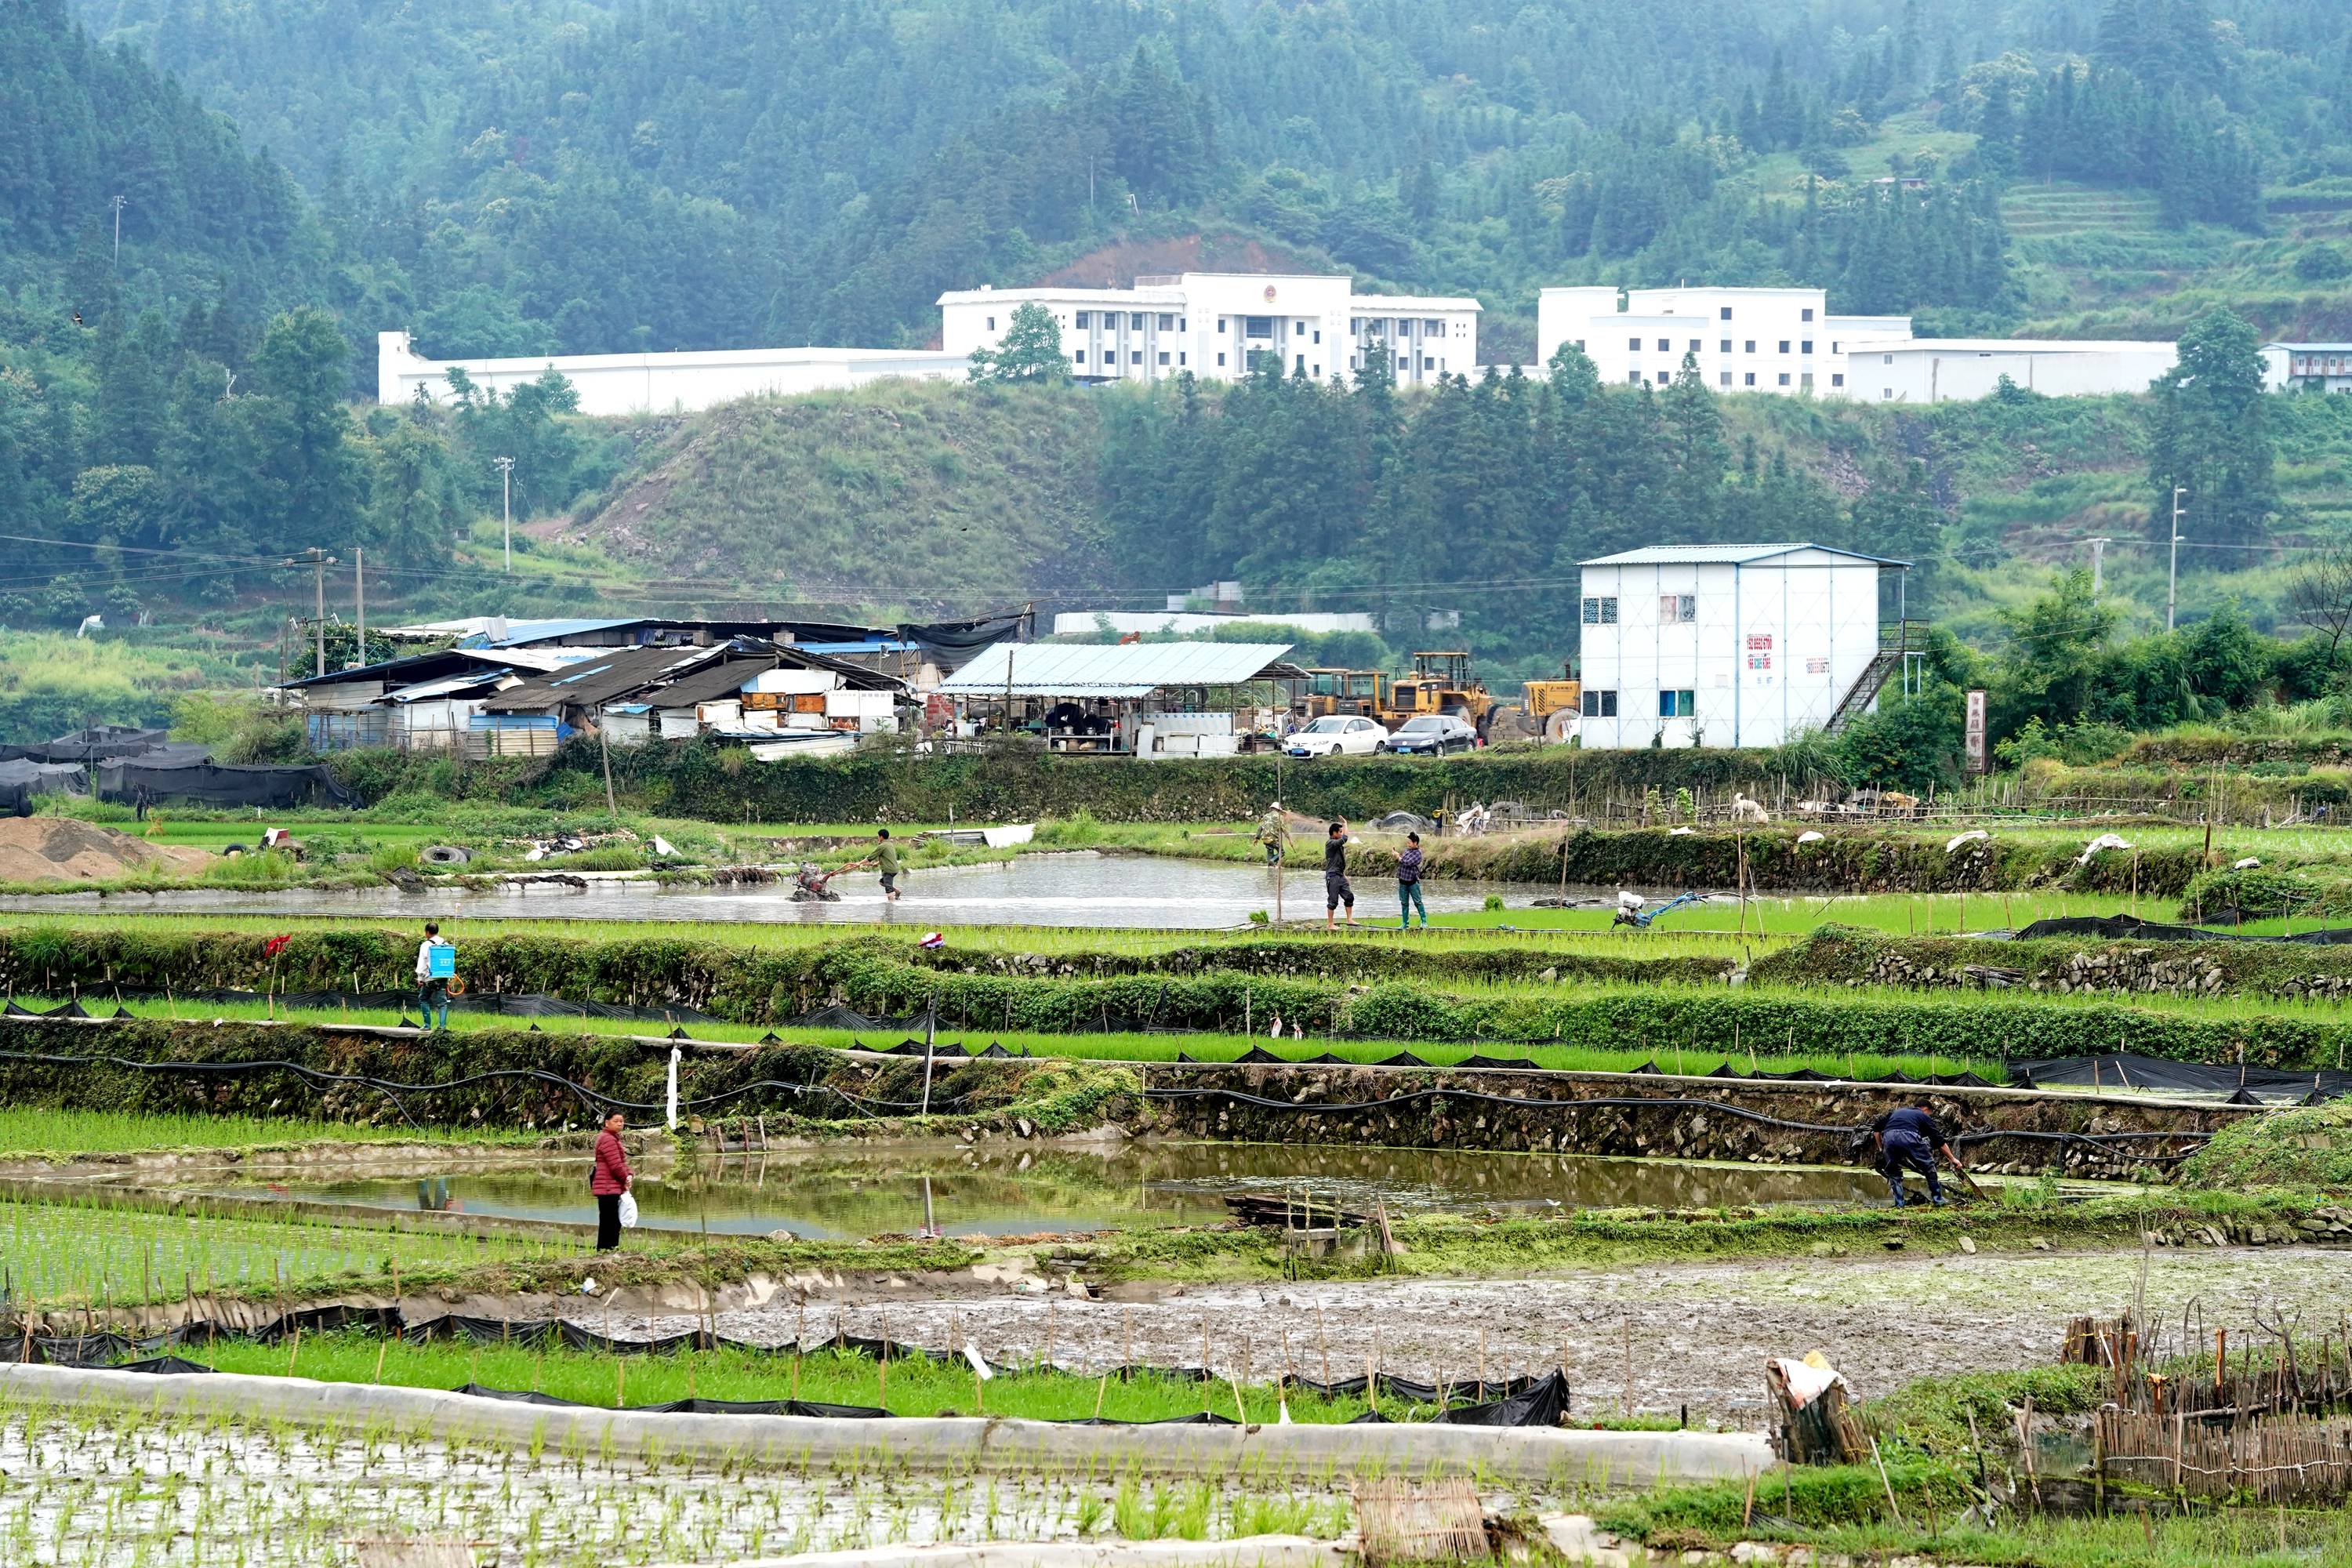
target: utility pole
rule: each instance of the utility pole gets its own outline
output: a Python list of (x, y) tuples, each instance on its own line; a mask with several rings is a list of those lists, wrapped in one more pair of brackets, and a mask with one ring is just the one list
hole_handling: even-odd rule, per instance
[(309, 565), (313, 568), (317, 636), (316, 674), (322, 678), (327, 672), (323, 588), (324, 572), (327, 566), (337, 563), (337, 559), (316, 547), (310, 547), (300, 555), (288, 559), (281, 564), (291, 567)]
[(505, 572), (510, 575), (512, 567), (511, 533), (511, 505), (510, 484), (514, 458), (509, 456), (502, 456), (492, 459), (500, 471), (502, 478), (502, 508), (504, 518)]
[(117, 193), (111, 199), (113, 216), (113, 268), (119, 273), (121, 215), (128, 198)]
[(2109, 537), (2094, 537), (2087, 542), (2092, 550), (2093, 557), (2094, 581), (2093, 589), (2095, 601), (2098, 598), (2103, 587), (2103, 553), (2105, 546), (2114, 541)]
[(2170, 542), (2170, 562), (2168, 571), (2167, 621), (2168, 634), (2174, 629), (2177, 602), (2178, 548), (2182, 540), (2180, 526), (2183, 511), (2181, 499), (2185, 494), (2185, 488), (2177, 486), (2173, 489), (2172, 528)]
[(357, 636), (355, 656), (349, 668), (356, 669), (366, 665), (368, 661), (365, 641), (364, 595), (364, 547), (355, 548), (355, 593)]

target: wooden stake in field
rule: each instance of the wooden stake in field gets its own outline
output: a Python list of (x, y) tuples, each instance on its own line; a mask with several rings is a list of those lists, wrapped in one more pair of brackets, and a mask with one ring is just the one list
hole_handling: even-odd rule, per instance
[(1322, 1373), (1322, 1379), (1328, 1396), (1332, 1384), (1322, 1304), (1318, 1301), (1316, 1306), (1317, 1334)]

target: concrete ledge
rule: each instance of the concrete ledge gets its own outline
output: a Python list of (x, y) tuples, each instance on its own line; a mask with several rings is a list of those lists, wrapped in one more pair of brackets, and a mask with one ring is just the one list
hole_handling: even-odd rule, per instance
[[(727, 1568), (1338, 1568), (1349, 1555), (1342, 1544), (1288, 1535), (1265, 1535), (1223, 1542), (1170, 1541), (956, 1544), (865, 1549), (746, 1560), (730, 1563)], [(678, 1563), (659, 1568), (691, 1568)]]
[(1507, 1429), (1425, 1425), (1088, 1426), (1000, 1418), (910, 1417), (877, 1421), (772, 1415), (656, 1414), (514, 1404), (443, 1391), (228, 1373), (168, 1375), (24, 1364), (0, 1365), (0, 1399), (9, 1403), (293, 1421), (320, 1426), (385, 1424), (436, 1436), (644, 1456), (771, 1464), (808, 1461), (940, 1468), (1044, 1468), (1178, 1475), (1474, 1474), (1484, 1479), (1601, 1489), (1743, 1479), (1774, 1463), (1762, 1434)]

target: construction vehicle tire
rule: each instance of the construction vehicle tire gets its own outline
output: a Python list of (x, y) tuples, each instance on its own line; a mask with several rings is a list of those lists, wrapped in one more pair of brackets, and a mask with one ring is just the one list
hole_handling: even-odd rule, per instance
[(1573, 708), (1561, 708), (1553, 711), (1546, 720), (1543, 729), (1545, 739), (1554, 742), (1563, 742), (1576, 735), (1578, 731), (1580, 715)]
[(1485, 732), (1490, 742), (1515, 741), (1534, 739), (1540, 733), (1538, 725), (1523, 708), (1517, 705), (1502, 705), (1490, 710)]

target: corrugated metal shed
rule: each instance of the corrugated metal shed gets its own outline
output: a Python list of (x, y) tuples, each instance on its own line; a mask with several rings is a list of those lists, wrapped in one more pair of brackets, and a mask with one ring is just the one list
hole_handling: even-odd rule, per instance
[(1773, 543), (1657, 545), (1623, 552), (1579, 563), (1584, 566), (1616, 566), (1654, 564), (1725, 563), (1745, 564), (1800, 551), (1811, 550), (1881, 565), (1907, 567), (1910, 563), (1804, 542)]
[(1280, 662), (1291, 645), (1187, 642), (1100, 645), (1000, 644), (986, 648), (943, 682), (940, 689), (949, 695), (1053, 697), (1141, 698), (1161, 688), (1239, 685), (1289, 673)]
[(485, 711), (499, 713), (550, 713), (567, 707), (592, 707), (621, 698), (634, 696), (722, 654), (725, 648), (629, 647), (613, 650), (608, 656), (585, 659), (527, 681), (500, 693), (485, 704)]

